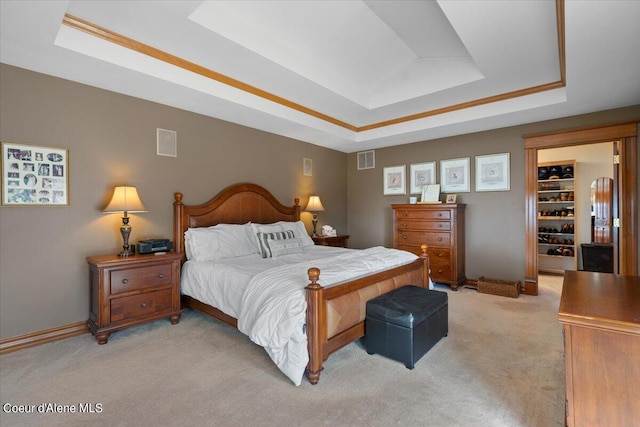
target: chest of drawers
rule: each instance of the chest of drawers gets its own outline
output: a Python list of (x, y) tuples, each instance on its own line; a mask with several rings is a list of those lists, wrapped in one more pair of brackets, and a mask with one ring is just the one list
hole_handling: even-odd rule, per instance
[(393, 214), (393, 244), (394, 248), (406, 250), (421, 255), (420, 245), (424, 244), (428, 245), (428, 253), (431, 273), (430, 277), (435, 282), (449, 284), (454, 291), (466, 280), (465, 271), (465, 245), (464, 222), (465, 205), (461, 204), (392, 204)]
[(90, 315), (87, 324), (100, 345), (107, 343), (109, 336), (114, 331), (145, 322), (166, 317), (170, 318), (172, 324), (177, 324), (181, 316), (180, 295), (180, 264), (181, 254), (168, 253), (163, 255), (137, 255), (124, 258), (117, 255), (105, 255), (88, 257), (90, 285), (91, 305)]

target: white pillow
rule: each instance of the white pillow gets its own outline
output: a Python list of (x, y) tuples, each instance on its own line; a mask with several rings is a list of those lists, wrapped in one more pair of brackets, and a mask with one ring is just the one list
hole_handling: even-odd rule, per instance
[(298, 238), (292, 238), (279, 240), (268, 237), (267, 242), (272, 257), (277, 257), (285, 255), (293, 254), (304, 253), (303, 242)]
[(258, 241), (260, 242), (260, 253), (263, 258), (267, 258), (272, 256), (268, 241), (270, 238), (272, 241), (279, 240), (292, 239), (295, 237), (293, 231), (290, 230), (286, 231), (279, 231), (267, 233), (259, 232), (257, 234)]
[(258, 238), (259, 233), (269, 233), (280, 232), (284, 231), (280, 225), (276, 224), (261, 224), (251, 223), (252, 233), (252, 237), (255, 242), (257, 249), (256, 253), (262, 254), (261, 244), (259, 237)]
[(281, 221), (276, 224), (281, 226), (283, 230), (292, 230), (296, 238), (299, 238), (304, 246), (313, 246), (314, 242), (308, 234), (305, 226), (302, 221), (291, 222)]
[(192, 260), (201, 261), (216, 260), (253, 254), (258, 252), (255, 240), (253, 239), (250, 224), (219, 224), (215, 226), (204, 228), (189, 228), (185, 233), (185, 250), (187, 259)]

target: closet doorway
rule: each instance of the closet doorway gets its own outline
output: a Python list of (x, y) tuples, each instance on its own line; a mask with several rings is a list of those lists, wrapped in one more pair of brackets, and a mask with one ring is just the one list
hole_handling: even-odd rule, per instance
[(620, 226), (617, 233), (618, 237), (619, 257), (618, 261), (619, 273), (626, 275), (638, 275), (638, 207), (637, 122), (612, 125), (551, 133), (524, 136), (525, 146), (526, 216), (525, 220), (526, 236), (526, 255), (525, 294), (538, 295), (538, 228), (537, 224), (538, 158), (538, 150), (607, 142), (613, 141), (615, 151), (620, 161), (614, 166), (614, 178), (617, 203), (613, 203), (613, 216), (620, 219)]

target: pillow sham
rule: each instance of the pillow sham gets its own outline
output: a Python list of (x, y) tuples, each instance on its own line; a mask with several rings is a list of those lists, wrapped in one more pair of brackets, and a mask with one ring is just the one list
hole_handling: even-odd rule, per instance
[(258, 249), (254, 239), (252, 237), (252, 230), (250, 224), (217, 224), (219, 225), (205, 228), (189, 228), (185, 233), (185, 250), (187, 259), (192, 260), (201, 261), (218, 260), (228, 258), (248, 255), (258, 253)]
[(260, 243), (260, 253), (263, 258), (267, 258), (272, 257), (271, 249), (268, 242), (270, 238), (272, 241), (289, 239), (293, 239), (295, 237), (294, 232), (290, 230), (286, 231), (262, 232), (258, 232), (257, 235), (258, 240)]
[(275, 258), (280, 256), (292, 254), (304, 253), (304, 248), (301, 239), (297, 238), (291, 238), (279, 240), (268, 237), (267, 242), (271, 256)]
[(302, 221), (290, 222), (285, 221), (281, 221), (276, 224), (281, 226), (283, 230), (292, 230), (296, 238), (299, 238), (304, 246), (312, 246), (315, 244), (307, 232), (305, 225)]

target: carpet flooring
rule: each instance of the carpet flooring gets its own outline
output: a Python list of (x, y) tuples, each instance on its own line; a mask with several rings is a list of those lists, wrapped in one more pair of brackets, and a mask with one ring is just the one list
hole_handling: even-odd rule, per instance
[[(0, 356), (0, 422), (1, 426), (210, 426), (564, 426), (564, 374), (562, 332), (557, 317), (562, 277), (541, 276), (539, 295), (510, 298), (479, 293), (467, 287), (455, 292), (444, 286), (435, 287), (449, 294), (449, 333), (409, 370), (402, 364), (378, 355), (368, 355), (360, 342), (355, 342), (333, 354), (327, 361), (319, 383), (313, 387), (306, 379), (296, 388), (273, 364), (264, 351), (234, 329), (197, 312), (186, 310), (178, 326), (162, 320), (113, 333), (107, 345), (101, 346), (88, 334), (10, 353)], [(19, 405), (36, 413), (18, 413)]]

